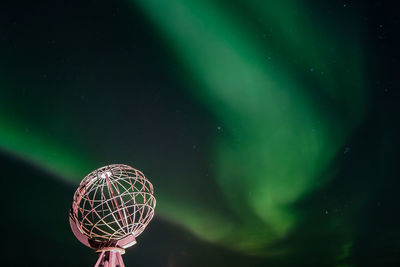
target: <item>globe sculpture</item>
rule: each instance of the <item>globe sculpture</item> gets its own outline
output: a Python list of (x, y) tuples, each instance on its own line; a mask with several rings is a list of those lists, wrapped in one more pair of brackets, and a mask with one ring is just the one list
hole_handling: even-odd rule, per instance
[(123, 267), (124, 265), (121, 255), (125, 253), (125, 249), (136, 244), (136, 238), (143, 232), (150, 221), (153, 218), (156, 201), (152, 184), (146, 178), (143, 173), (129, 166), (120, 164), (115, 164), (102, 167), (90, 173), (84, 178), (75, 192), (69, 218), (72, 230), (78, 240), (95, 251), (100, 255), (94, 267), (100, 266), (111, 267), (118, 266)]

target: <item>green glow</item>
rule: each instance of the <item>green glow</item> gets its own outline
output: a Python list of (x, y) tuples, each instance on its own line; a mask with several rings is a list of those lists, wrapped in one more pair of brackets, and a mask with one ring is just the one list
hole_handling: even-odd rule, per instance
[(60, 143), (44, 138), (43, 135), (33, 135), (24, 133), (25, 128), (15, 124), (5, 118), (0, 116), (0, 123), (2, 126), (0, 133), (0, 146), (2, 150), (18, 157), (22, 157), (26, 160), (68, 181), (78, 181), (87, 174), (87, 170), (95, 168), (93, 162), (86, 160), (79, 155), (78, 149), (73, 150), (64, 146)]
[[(362, 118), (364, 106), (366, 101), (363, 90), (363, 72), (359, 38), (355, 29), (333, 33), (316, 18), (309, 16), (294, 0), (278, 6), (274, 1), (241, 1), (235, 2), (240, 8), (228, 1), (223, 5), (218, 1), (148, 0), (131, 0), (132, 4), (141, 8), (170, 49), (173, 57), (179, 60), (182, 71), (176, 78), (184, 81), (193, 96), (221, 121), (220, 137), (213, 141), (215, 146), (212, 156), (217, 166), (213, 174), (231, 211), (227, 211), (208, 205), (189, 195), (184, 194), (186, 184), (169, 184), (167, 173), (156, 189), (158, 202), (157, 214), (185, 227), (201, 239), (249, 254), (273, 255), (286, 253), (277, 249), (268, 249), (271, 244), (289, 235), (302, 217), (301, 213), (292, 211), (294, 204), (324, 184), (329, 178), (323, 172)], [(11, 116), (10, 108), (0, 97), (0, 146), (3, 150), (28, 160), (47, 170), (77, 183), (89, 171), (99, 166), (101, 156), (82, 153), (87, 149), (67, 145), (61, 140), (39, 131), (37, 126), (29, 125), (33, 132), (25, 133), (27, 122), (22, 119)], [(348, 257), (351, 240), (343, 240), (343, 253), (337, 257), (341, 259)], [(190, 181), (187, 174), (176, 171), (181, 179)]]
[[(229, 203), (243, 223), (239, 226), (227, 219), (215, 221), (215, 216), (206, 210), (191, 212), (193, 207), (182, 207), (178, 204), (165, 215), (177, 219), (200, 237), (251, 253), (263, 248), (272, 241), (285, 236), (299, 218), (290, 210), (291, 205), (308, 193), (322, 185), (328, 177), (320, 176), (361, 117), (364, 103), (361, 62), (358, 37), (349, 37), (350, 32), (332, 36), (313, 19), (305, 16), (302, 9), (293, 1), (280, 5), (266, 1), (241, 1), (242, 9), (258, 16), (267, 34), (266, 40), (260, 39), (256, 30), (232, 9), (224, 8), (214, 1), (171, 1), (141, 0), (132, 2), (142, 7), (182, 63), (182, 69), (186, 70), (180, 77), (194, 78), (195, 84), (188, 82), (188, 86), (193, 92), (220, 120), (224, 127), (224, 135), (216, 144), (214, 157), (218, 167), (217, 180)], [(208, 223), (220, 230), (208, 232), (203, 229)], [(263, 221), (261, 225), (255, 226), (257, 220)]]
[[(57, 138), (53, 138), (53, 132), (41, 132), (37, 126), (30, 122), (17, 117), (17, 113), (12, 112), (14, 108), (8, 107), (0, 92), (0, 146), (2, 150), (15, 156), (30, 162), (35, 165), (62, 178), (68, 182), (78, 182), (89, 172), (87, 171), (93, 169), (99, 165), (95, 164), (94, 155), (85, 155), (81, 153), (81, 148), (77, 146), (73, 147), (69, 147), (62, 141)], [(10, 87), (4, 82), (1, 87), (10, 89)]]

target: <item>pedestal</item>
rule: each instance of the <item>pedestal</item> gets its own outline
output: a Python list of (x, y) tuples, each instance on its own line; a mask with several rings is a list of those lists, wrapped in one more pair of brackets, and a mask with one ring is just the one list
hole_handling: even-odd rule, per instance
[(106, 248), (97, 251), (99, 254), (100, 252), (99, 257), (94, 267), (125, 267), (121, 255), (124, 254), (124, 250), (120, 248)]

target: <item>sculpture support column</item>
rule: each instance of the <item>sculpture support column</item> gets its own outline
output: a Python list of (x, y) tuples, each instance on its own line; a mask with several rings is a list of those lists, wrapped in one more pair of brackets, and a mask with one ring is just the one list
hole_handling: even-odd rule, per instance
[(98, 259), (94, 267), (125, 267), (125, 266), (122, 259), (121, 252), (114, 250), (102, 250), (100, 254)]

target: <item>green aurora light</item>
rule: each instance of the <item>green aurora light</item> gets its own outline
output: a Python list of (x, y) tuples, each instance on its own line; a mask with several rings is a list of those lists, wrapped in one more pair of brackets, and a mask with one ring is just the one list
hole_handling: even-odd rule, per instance
[[(231, 220), (222, 218), (215, 223), (217, 216), (206, 207), (201, 211), (192, 207), (170, 208), (167, 214), (185, 225), (200, 237), (251, 253), (267, 253), (265, 247), (273, 241), (285, 236), (297, 220), (297, 215), (290, 209), (291, 205), (308, 193), (320, 186), (329, 178), (321, 175), (362, 117), (365, 101), (360, 37), (353, 31), (333, 33), (304, 11), (297, 1), (288, 1), (281, 5), (266, 1), (239, 1), (221, 4), (214, 1), (184, 1), (174, 0), (168, 1), (132, 1), (143, 8), (182, 65), (182, 73), (177, 77), (187, 81), (187, 86), (196, 97), (215, 114), (228, 130), (227, 137), (216, 142), (214, 158), (218, 166), (216, 178), (219, 185), (231, 207), (241, 221), (241, 225), (234, 225)], [(218, 230), (209, 232), (206, 226), (211, 224)], [(171, 206), (180, 205), (171, 202)]]
[[(306, 9), (296, 1), (288, 1), (279, 5), (266, 1), (194, 1), (172, 0), (168, 1), (139, 0), (131, 1), (132, 5), (140, 7), (170, 51), (172, 57), (180, 62), (180, 70), (176, 72), (176, 79), (184, 82), (190, 95), (194, 98), (221, 122), (220, 131), (224, 131), (224, 135), (217, 138), (211, 156), (216, 165), (213, 175), (230, 210), (222, 210), (189, 196), (176, 197), (173, 190), (185, 190), (183, 186), (164, 182), (156, 188), (159, 206), (157, 211), (161, 216), (184, 226), (201, 239), (249, 254), (268, 255), (283, 252), (266, 249), (272, 244), (287, 236), (303, 216), (292, 210), (292, 205), (323, 185), (330, 177), (323, 173), (362, 118), (367, 100), (363, 83), (364, 77), (361, 38), (356, 26), (336, 32), (329, 27), (331, 22), (328, 17), (325, 24), (321, 24), (318, 17), (307, 14)], [(10, 107), (0, 97), (0, 145), (2, 150), (18, 156), (71, 181), (77, 182), (89, 171), (99, 166), (95, 164), (101, 156), (86, 153), (84, 148), (76, 149), (64, 144), (62, 138), (46, 138), (46, 134), (40, 133), (39, 128), (25, 119), (13, 120), (9, 119)], [(38, 134), (24, 134), (27, 124)], [(350, 240), (343, 240), (343, 248), (349, 248)], [(12, 88), (3, 81), (3, 88)]]

